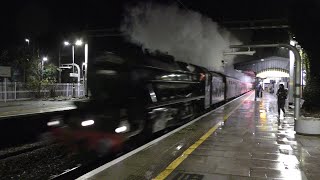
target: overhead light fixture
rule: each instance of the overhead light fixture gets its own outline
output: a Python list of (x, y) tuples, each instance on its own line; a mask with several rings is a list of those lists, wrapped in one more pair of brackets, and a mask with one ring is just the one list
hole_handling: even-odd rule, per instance
[(64, 45), (67, 46), (71, 45), (70, 44), (70, 42), (66, 41), (64, 41)]
[(264, 60), (265, 59), (261, 59), (262, 63)]
[(75, 45), (80, 46), (84, 43), (83, 42), (82, 40), (76, 40)]
[(276, 78), (285, 77), (289, 77), (289, 73), (287, 72), (274, 70), (270, 70), (268, 71), (264, 71), (257, 74), (256, 77), (263, 78)]
[(251, 55), (251, 56), (257, 52), (255, 51), (239, 51), (237, 52), (224, 52), (224, 55)]

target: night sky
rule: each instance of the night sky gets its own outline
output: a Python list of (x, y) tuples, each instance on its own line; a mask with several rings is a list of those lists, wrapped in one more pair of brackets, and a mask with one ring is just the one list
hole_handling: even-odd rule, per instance
[[(73, 1), (75, 0), (63, 1), (58, 0), (52, 1), (28, 0), (24, 1), (13, 0), (2, 3), (0, 13), (0, 20), (1, 24), (0, 33), (0, 49), (11, 49), (24, 43), (24, 38), (28, 37), (44, 51), (50, 51), (57, 48), (61, 44), (64, 39), (74, 38), (74, 32), (81, 32), (87, 30), (107, 28), (118, 28), (121, 21), (123, 19), (125, 7), (145, 0), (115, 0), (95, 1), (83, 0)], [(307, 49), (314, 51), (315, 41), (319, 39), (318, 30), (317, 26), (319, 21), (320, 3), (315, 0), (306, 1), (280, 0), (251, 0), (235, 1), (225, 0), (221, 1), (205, 0), (181, 0), (177, 1), (173, 0), (167, 0), (163, 1), (157, 0), (157, 2), (165, 3), (169, 4), (176, 3), (182, 8), (197, 11), (211, 18), (216, 21), (221, 22), (240, 20), (277, 19), (281, 18), (287, 19), (291, 27), (290, 31), (295, 33), (298, 41)], [(259, 33), (254, 32), (256, 39), (269, 39), (276, 42), (279, 37), (273, 32), (265, 33)]]
[(1, 47), (5, 46), (23, 42), (25, 37), (36, 40), (43, 46), (49, 48), (69, 34), (73, 32), (78, 32), (90, 28), (110, 27), (117, 26), (121, 18), (123, 2), (119, 1), (106, 1), (98, 3), (91, 1), (59, 1), (61, 0), (53, 1), (37, 1), (33, 0), (27, 1), (19, 1), (13, 0), (1, 8), (0, 15), (2, 25), (1, 32)]

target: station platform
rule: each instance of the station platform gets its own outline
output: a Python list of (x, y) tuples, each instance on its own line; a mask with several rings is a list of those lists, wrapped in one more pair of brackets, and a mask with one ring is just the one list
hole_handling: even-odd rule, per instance
[(22, 101), (2, 102), (0, 104), (0, 119), (4, 119), (9, 117), (13, 117), (32, 114), (36, 114), (49, 112), (62, 111), (74, 109), (76, 108), (73, 104), (73, 102), (69, 100), (70, 101), (43, 101), (39, 100), (37, 101)]
[(92, 180), (99, 179), (158, 179), (181, 180), (211, 180), (215, 179), (219, 180), (268, 179), (311, 180), (320, 179), (320, 137), (297, 135), (294, 130), (294, 123), (292, 111), (288, 113), (288, 117), (282, 118), (278, 123), (276, 98), (272, 94), (264, 93), (264, 97), (254, 102), (254, 92), (250, 92), (210, 112), (171, 132), (157, 139), (96, 169), (78, 178), (79, 179), (88, 179)]

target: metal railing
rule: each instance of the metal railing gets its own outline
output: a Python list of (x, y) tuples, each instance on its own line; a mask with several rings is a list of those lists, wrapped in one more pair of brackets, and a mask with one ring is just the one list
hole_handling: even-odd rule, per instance
[[(31, 99), (35, 98), (35, 95), (36, 91), (31, 91), (33, 90), (28, 89), (25, 83), (17, 82), (0, 82), (0, 101), (7, 101), (24, 100)], [(59, 96), (68, 97), (82, 97), (85, 95), (84, 86), (83, 84), (71, 83), (57, 83), (55, 84), (47, 85), (42, 87), (41, 92), (41, 97), (50, 97), (54, 96), (55, 97)]]

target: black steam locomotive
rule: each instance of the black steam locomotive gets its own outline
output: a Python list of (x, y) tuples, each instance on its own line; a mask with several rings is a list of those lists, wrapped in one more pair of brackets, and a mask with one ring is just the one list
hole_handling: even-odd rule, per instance
[(77, 102), (77, 109), (66, 116), (58, 124), (64, 124), (59, 128), (55, 129), (56, 136), (65, 141), (70, 142), (75, 146), (82, 146), (89, 150), (95, 151), (99, 153), (105, 153), (118, 150), (123, 142), (135, 136), (149, 137), (153, 134), (171, 127), (183, 124), (191, 120), (195, 117), (208, 110), (213, 106), (221, 102), (231, 99), (247, 92), (252, 88), (252, 84), (243, 82), (216, 72), (212, 72), (203, 67), (198, 66), (177, 61), (171, 56), (158, 53), (154, 54), (146, 53), (133, 56), (106, 52), (98, 57), (94, 61), (90, 66), (88, 76), (88, 86), (91, 94), (90, 99), (86, 102)]

